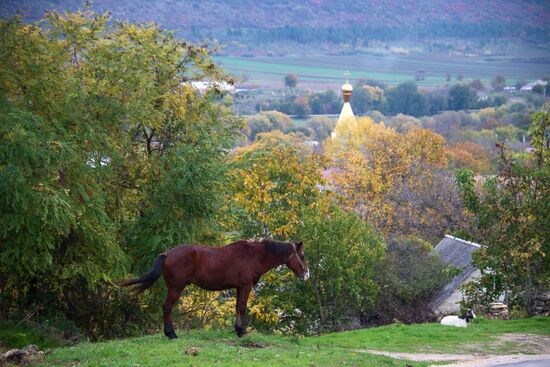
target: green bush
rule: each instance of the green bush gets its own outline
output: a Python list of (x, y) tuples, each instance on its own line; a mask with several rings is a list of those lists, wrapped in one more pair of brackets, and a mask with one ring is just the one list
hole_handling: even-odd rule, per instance
[(432, 245), (416, 237), (411, 236), (394, 239), (389, 242), (386, 254), (382, 260), (376, 264), (375, 280), (379, 290), (377, 295), (376, 304), (373, 311), (366, 315), (366, 322), (370, 324), (386, 324), (398, 320), (405, 323), (422, 322), (430, 320), (432, 316), (430, 308), (428, 304), (432, 295), (443, 283), (451, 278), (452, 274), (433, 251)]

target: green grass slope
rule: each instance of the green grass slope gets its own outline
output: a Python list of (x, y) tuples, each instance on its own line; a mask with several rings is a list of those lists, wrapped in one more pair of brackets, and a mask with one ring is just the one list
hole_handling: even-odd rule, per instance
[[(400, 352), (449, 352), (456, 353), (459, 349), (467, 350), (469, 345), (476, 345), (480, 347), (495, 341), (500, 334), (533, 334), (550, 336), (550, 317), (536, 317), (535, 318), (512, 320), (508, 321), (477, 319), (466, 328), (445, 327), (439, 324), (401, 325), (397, 324), (376, 328), (339, 333), (328, 334), (318, 338), (306, 338), (304, 343), (345, 348), (370, 349)], [(506, 352), (504, 349), (499, 352)]]
[[(232, 331), (196, 331), (186, 332), (180, 331), (178, 340), (169, 340), (162, 335), (158, 335), (99, 343), (84, 343), (76, 346), (57, 349), (46, 359), (45, 366), (77, 366), (81, 367), (94, 366), (116, 367), (129, 366), (137, 367), (156, 366), (276, 366), (389, 366), (405, 366), (404, 361), (379, 356), (375, 356), (345, 348), (315, 345), (303, 343), (303, 338), (268, 336), (255, 333), (239, 340)], [(198, 348), (198, 355), (192, 356), (186, 353), (192, 347)], [(415, 363), (415, 367), (428, 366), (428, 363)]]
[[(498, 335), (512, 333), (550, 335), (550, 318), (533, 318), (524, 320), (500, 321), (477, 320), (466, 329), (444, 327), (438, 324), (398, 325), (340, 333), (329, 334), (318, 337), (297, 337), (269, 336), (256, 333), (239, 340), (232, 331), (179, 331), (179, 340), (169, 340), (160, 335), (97, 343), (84, 343), (76, 346), (55, 349), (45, 362), (46, 366), (153, 366), (332, 366), (405, 366), (407, 362), (380, 356), (375, 356), (359, 351), (366, 349), (373, 349), (391, 351), (406, 351), (455, 352), (462, 346), (475, 344), (482, 345), (496, 339)], [(198, 356), (192, 356), (185, 352), (193, 347), (198, 348)], [(431, 363), (413, 362), (415, 367), (427, 366)], [(493, 349), (492, 352), (507, 352)]]

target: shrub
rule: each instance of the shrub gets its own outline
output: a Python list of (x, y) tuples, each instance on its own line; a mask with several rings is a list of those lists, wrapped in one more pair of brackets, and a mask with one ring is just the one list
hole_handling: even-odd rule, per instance
[(405, 323), (425, 322), (432, 319), (432, 313), (429, 304), (430, 298), (433, 294), (450, 276), (445, 266), (436, 254), (434, 254), (432, 245), (416, 237), (401, 237), (390, 241), (385, 256), (377, 265), (374, 273), (378, 291), (376, 304), (373, 311), (365, 316), (365, 322), (369, 324), (384, 324), (391, 323), (396, 319)]

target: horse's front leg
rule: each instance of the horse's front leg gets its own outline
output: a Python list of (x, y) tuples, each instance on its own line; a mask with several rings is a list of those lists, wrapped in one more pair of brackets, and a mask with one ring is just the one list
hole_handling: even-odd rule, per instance
[(247, 303), (250, 292), (252, 288), (252, 284), (237, 288), (236, 316), (235, 330), (236, 330), (238, 336), (241, 337), (247, 333), (246, 328), (247, 324), (247, 320), (245, 319), (245, 315)]

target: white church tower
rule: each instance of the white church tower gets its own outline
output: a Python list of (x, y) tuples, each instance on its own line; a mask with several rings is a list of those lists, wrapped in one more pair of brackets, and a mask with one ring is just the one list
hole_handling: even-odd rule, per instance
[(346, 77), (346, 82), (342, 85), (341, 89), (344, 101), (344, 103), (335, 128), (330, 137), (333, 139), (337, 136), (337, 130), (345, 125), (349, 125), (356, 126), (356, 121), (350, 104), (350, 100), (353, 90), (353, 86), (349, 83), (348, 78), (350, 74), (347, 70), (344, 74)]

